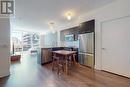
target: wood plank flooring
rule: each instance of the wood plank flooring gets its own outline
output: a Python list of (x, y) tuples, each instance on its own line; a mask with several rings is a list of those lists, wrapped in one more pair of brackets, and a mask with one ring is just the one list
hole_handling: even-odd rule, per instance
[(0, 87), (130, 87), (130, 79), (119, 76), (105, 72), (97, 70), (93, 70), (87, 67), (81, 66), (79, 68), (75, 67), (71, 70), (69, 75), (62, 74), (59, 76), (58, 76), (55, 71), (54, 73), (51, 69), (51, 64), (44, 65), (42, 66), (37, 64), (35, 56), (27, 56), (26, 54), (26, 58), (24, 55), (25, 59), (24, 57), (21, 62), (19, 62), (12, 64), (11, 69), (11, 74), (9, 77), (3, 78), (0, 79)]

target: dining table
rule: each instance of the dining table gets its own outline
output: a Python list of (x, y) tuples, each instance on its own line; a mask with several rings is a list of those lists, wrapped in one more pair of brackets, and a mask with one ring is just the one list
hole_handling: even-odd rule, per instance
[(61, 50), (56, 50), (58, 51), (53, 51), (54, 54), (63, 56), (65, 59), (65, 64), (66, 62), (65, 67), (65, 73), (68, 74), (68, 60), (69, 56), (71, 58), (73, 58), (74, 64), (78, 64), (77, 63), (75, 59), (75, 56), (77, 51), (73, 51)]

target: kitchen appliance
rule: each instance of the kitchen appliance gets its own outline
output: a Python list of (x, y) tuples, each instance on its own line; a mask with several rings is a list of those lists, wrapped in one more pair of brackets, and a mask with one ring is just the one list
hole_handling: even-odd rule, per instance
[(74, 34), (68, 34), (70, 35), (65, 35), (65, 41), (69, 42), (70, 41), (74, 41)]
[(93, 32), (91, 33), (80, 34), (78, 37), (79, 39), (79, 59), (78, 59), (80, 64), (91, 67), (92, 69), (94, 66), (94, 33)]

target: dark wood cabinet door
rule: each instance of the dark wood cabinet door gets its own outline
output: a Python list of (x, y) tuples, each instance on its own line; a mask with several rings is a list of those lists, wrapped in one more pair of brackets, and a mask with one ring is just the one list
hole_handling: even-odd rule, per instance
[(74, 39), (75, 41), (78, 40), (78, 34), (82, 34), (87, 33), (94, 32), (95, 26), (95, 20), (89, 20), (91, 21), (84, 22), (79, 25), (81, 26), (78, 26), (71, 28), (61, 31), (61, 41), (65, 41), (65, 35), (68, 35), (73, 34), (74, 35)]
[(79, 26), (75, 28), (74, 31), (74, 40), (77, 41), (78, 39), (79, 30)]
[(94, 32), (95, 24), (95, 20), (90, 20), (92, 21), (89, 21), (81, 23), (81, 25), (79, 27), (79, 33), (82, 34), (92, 32)]

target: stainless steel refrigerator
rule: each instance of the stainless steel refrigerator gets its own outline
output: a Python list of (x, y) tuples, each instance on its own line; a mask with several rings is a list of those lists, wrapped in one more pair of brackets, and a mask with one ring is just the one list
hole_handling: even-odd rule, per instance
[(94, 67), (94, 33), (92, 32), (93, 33), (80, 34), (79, 37), (79, 63), (83, 65), (88, 66), (92, 68)]

